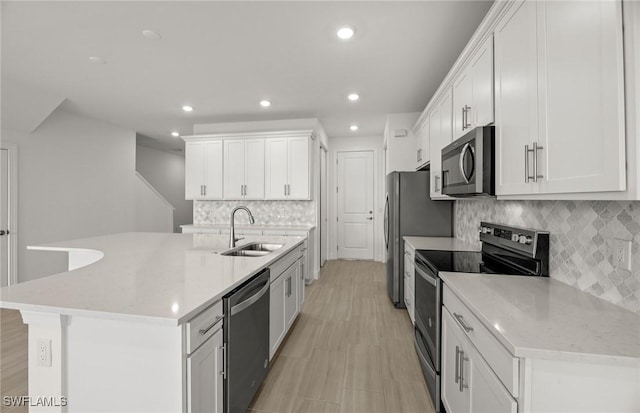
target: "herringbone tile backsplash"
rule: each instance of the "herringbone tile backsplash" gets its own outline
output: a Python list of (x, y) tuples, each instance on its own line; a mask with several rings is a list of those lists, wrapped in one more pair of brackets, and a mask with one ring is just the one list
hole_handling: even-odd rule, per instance
[[(550, 276), (591, 294), (640, 314), (640, 202), (600, 201), (499, 201), (492, 199), (475, 199), (473, 200), (458, 200), (455, 204), (455, 233), (456, 237), (473, 242), (479, 242), (477, 229), (480, 222), (485, 221), (550, 231)], [(612, 243), (614, 239), (632, 241), (631, 271), (618, 268), (613, 265)]]

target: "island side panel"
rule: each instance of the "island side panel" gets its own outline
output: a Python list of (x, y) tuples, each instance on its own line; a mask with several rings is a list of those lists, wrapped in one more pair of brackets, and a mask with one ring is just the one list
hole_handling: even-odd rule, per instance
[(68, 413), (79, 412), (179, 412), (183, 410), (182, 326), (162, 326), (133, 322), (73, 316), (69, 317), (66, 329), (66, 362), (68, 406)]

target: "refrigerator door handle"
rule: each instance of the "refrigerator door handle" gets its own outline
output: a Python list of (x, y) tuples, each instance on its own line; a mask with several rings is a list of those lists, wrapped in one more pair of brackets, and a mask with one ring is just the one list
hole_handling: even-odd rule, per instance
[(384, 216), (384, 225), (385, 245), (386, 249), (388, 252), (389, 242), (389, 196), (387, 192), (386, 198)]

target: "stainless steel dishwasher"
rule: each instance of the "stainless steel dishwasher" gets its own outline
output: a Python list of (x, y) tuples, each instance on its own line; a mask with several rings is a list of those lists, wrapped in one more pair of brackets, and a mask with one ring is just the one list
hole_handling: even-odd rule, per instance
[(226, 352), (224, 389), (225, 397), (225, 413), (245, 413), (266, 375), (269, 365), (269, 344), (270, 272), (267, 268), (234, 290), (223, 298), (225, 314), (223, 333)]

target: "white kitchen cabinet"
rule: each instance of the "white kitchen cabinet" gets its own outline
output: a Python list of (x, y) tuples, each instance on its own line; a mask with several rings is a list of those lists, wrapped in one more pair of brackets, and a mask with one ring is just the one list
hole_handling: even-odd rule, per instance
[(494, 121), (493, 60), (493, 36), (489, 36), (475, 52), (465, 67), (453, 82), (453, 139), (460, 137), (475, 127), (486, 125)]
[(431, 133), (430, 139), (431, 143), (430, 147), (431, 151), (430, 160), (430, 195), (431, 199), (449, 199), (449, 196), (442, 194), (442, 166), (441, 149), (452, 142), (452, 93), (451, 88), (447, 88), (445, 93), (439, 100), (433, 110), (430, 117)]
[(222, 413), (224, 396), (223, 387), (223, 373), (224, 369), (223, 350), (223, 340), (222, 321), (215, 326), (213, 335), (190, 354), (187, 358), (187, 412), (192, 413), (208, 412), (217, 413)]
[(412, 323), (415, 324), (415, 269), (414, 265), (415, 255), (415, 249), (409, 244), (405, 242), (404, 259), (404, 300), (406, 308)]
[(285, 302), (283, 298), (285, 295), (285, 277), (281, 276), (271, 282), (270, 289), (270, 326), (269, 331), (270, 341), (270, 360), (276, 352), (286, 333), (285, 312)]
[(264, 175), (265, 139), (226, 139), (224, 142), (224, 199), (232, 200), (245, 199), (264, 199)]
[(282, 275), (285, 277), (285, 289), (284, 294), (285, 310), (285, 322), (287, 331), (291, 327), (298, 313), (298, 284), (300, 269), (299, 260)]
[(487, 364), (446, 308), (443, 311), (442, 338), (442, 400), (447, 411), (451, 413), (479, 412), (506, 413), (517, 413), (517, 403), (505, 388)]
[(221, 141), (194, 141), (185, 143), (185, 197), (189, 200), (209, 200), (222, 199), (223, 191), (222, 181), (223, 177), (223, 150)]
[(416, 161), (416, 170), (421, 169), (429, 162), (430, 148), (430, 129), (429, 118), (427, 117), (422, 125), (416, 134), (417, 157)]
[(622, 15), (621, 1), (565, 2), (536, 2), (529, 0), (514, 3), (498, 24), (495, 31), (496, 109), (496, 195), (583, 193), (594, 192), (621, 191), (626, 189)]
[(284, 137), (267, 139), (265, 145), (265, 199), (274, 200), (309, 200), (311, 192), (310, 183), (311, 155), (309, 137), (305, 136), (298, 137)]

